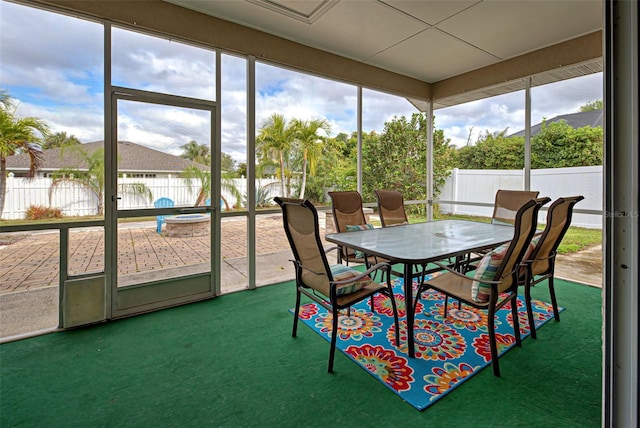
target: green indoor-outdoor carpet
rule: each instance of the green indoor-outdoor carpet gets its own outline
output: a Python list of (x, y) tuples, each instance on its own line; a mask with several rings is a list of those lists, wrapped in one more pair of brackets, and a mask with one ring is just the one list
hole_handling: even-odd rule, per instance
[[(417, 305), (413, 333), (415, 344), (415, 359), (408, 356), (406, 313), (402, 279), (393, 279), (392, 285), (400, 319), (400, 343), (396, 344), (391, 298), (380, 294), (374, 296), (374, 309), (372, 313), (369, 300), (361, 301), (349, 310), (342, 310), (339, 316), (336, 348), (418, 410), (423, 410), (492, 363), (488, 330), (487, 311), (449, 302), (446, 319), (444, 315), (444, 295), (434, 290), (423, 292)], [(318, 303), (308, 303), (300, 308), (299, 319), (329, 342), (331, 342), (333, 315)], [(511, 307), (508, 303), (496, 313), (495, 329), (498, 352), (500, 356), (516, 345)], [(553, 317), (552, 305), (535, 299), (532, 303), (535, 324), (538, 329)], [(524, 298), (519, 296), (517, 303), (519, 329), (522, 340), (530, 334)], [(417, 290), (417, 280), (414, 280), (413, 289)]]
[[(289, 309), (295, 304), (295, 287), (291, 282), (225, 295), (214, 299), (80, 329), (44, 335), (0, 345), (0, 427), (234, 427), (395, 427), (400, 426), (457, 427), (599, 427), (601, 410), (602, 290), (564, 281), (555, 282), (559, 303), (566, 308), (560, 322), (551, 321), (540, 329), (537, 340), (526, 339), (521, 347), (515, 347), (500, 359), (501, 378), (494, 377), (490, 369), (483, 370), (423, 412), (417, 411), (338, 351), (333, 374), (327, 374), (329, 343), (307, 328), (298, 328), (298, 338), (291, 338), (292, 318)], [(549, 301), (544, 282), (534, 288), (534, 298)]]

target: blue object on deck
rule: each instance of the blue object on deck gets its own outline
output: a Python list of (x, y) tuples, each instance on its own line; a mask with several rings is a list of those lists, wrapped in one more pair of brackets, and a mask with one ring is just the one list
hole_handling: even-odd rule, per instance
[[(221, 197), (220, 202), (220, 210), (223, 211), (224, 211), (224, 201)], [(211, 202), (211, 199), (209, 198), (207, 198), (205, 202), (206, 207), (207, 206), (210, 206)]]
[[(154, 202), (154, 208), (161, 208), (174, 207), (174, 202), (171, 198), (163, 197)], [(162, 225), (165, 221), (165, 215), (156, 216), (157, 222), (157, 233), (161, 233)]]

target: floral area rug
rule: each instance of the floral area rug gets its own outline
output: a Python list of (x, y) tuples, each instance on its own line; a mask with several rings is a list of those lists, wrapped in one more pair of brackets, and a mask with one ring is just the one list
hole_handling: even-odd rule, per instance
[[(464, 305), (459, 310), (455, 302), (449, 301), (447, 320), (443, 318), (444, 308), (443, 295), (432, 290), (423, 293), (417, 308), (414, 330), (415, 340), (415, 358), (408, 358), (407, 333), (402, 278), (392, 282), (400, 320), (400, 347), (394, 346), (395, 330), (390, 299), (382, 295), (375, 296), (375, 313), (371, 312), (368, 299), (352, 307), (350, 317), (345, 309), (340, 316), (337, 348), (403, 399), (418, 410), (424, 410), (485, 367), (491, 363), (487, 322), (487, 312)], [(301, 306), (300, 320), (330, 342), (332, 315), (315, 302)], [(496, 323), (496, 337), (500, 356), (515, 344), (510, 303), (497, 312)], [(536, 328), (542, 325), (554, 317), (551, 304), (534, 300), (533, 305)], [(524, 297), (519, 297), (518, 302), (519, 323), (523, 339), (529, 335), (529, 330)]]

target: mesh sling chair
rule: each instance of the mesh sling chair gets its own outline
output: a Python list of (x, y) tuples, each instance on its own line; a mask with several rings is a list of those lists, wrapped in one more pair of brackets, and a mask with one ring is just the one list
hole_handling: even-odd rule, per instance
[(403, 195), (400, 191), (386, 190), (375, 190), (374, 192), (377, 198), (378, 204), (378, 212), (381, 221), (382, 227), (386, 227), (395, 225), (408, 223), (408, 219), (404, 207), (404, 202)]
[[(382, 226), (385, 227), (395, 226), (409, 223), (404, 206), (404, 198), (401, 192), (393, 190), (374, 190), (378, 204), (378, 212)], [(422, 282), (426, 274), (441, 270), (438, 267), (430, 270), (425, 269), (427, 265), (423, 265), (421, 272), (414, 273), (413, 277), (420, 277)], [(402, 277), (405, 273), (391, 270), (395, 276)], [(415, 269), (419, 269), (417, 265)]]
[(492, 223), (497, 224), (503, 224), (514, 225), (515, 217), (519, 208), (530, 200), (538, 197), (540, 191), (531, 191), (503, 190), (501, 189), (496, 192), (495, 198), (494, 209), (492, 216)]
[(474, 277), (470, 277), (446, 266), (441, 266), (448, 271), (440, 276), (428, 280), (421, 284), (417, 291), (414, 312), (422, 292), (433, 289), (445, 295), (444, 316), (446, 320), (448, 301), (450, 297), (456, 299), (460, 307), (461, 302), (475, 308), (488, 311), (487, 320), (493, 371), (495, 376), (500, 376), (497, 345), (495, 334), (495, 313), (507, 303), (511, 302), (512, 319), (516, 344), (520, 346), (521, 342), (517, 310), (517, 293), (522, 259), (536, 230), (538, 212), (543, 205), (550, 201), (549, 197), (529, 200), (517, 211), (514, 221), (514, 236), (512, 241), (495, 249), (484, 256), (475, 273)]
[[(515, 217), (519, 208), (530, 200), (538, 197), (539, 191), (506, 190), (500, 189), (495, 194), (494, 208), (491, 222), (494, 224), (514, 225)], [(489, 250), (484, 251), (480, 251), (467, 255), (466, 259), (461, 261), (461, 270), (466, 271), (472, 270), (476, 268), (475, 263), (479, 261)]]
[[(395, 338), (397, 347), (400, 343), (398, 313), (389, 274), (390, 267), (388, 263), (377, 264), (362, 272), (341, 264), (330, 266), (320, 237), (317, 212), (312, 203), (306, 200), (275, 197), (274, 201), (282, 208), (284, 228), (293, 253), (296, 277), (296, 301), (293, 324), (292, 337), (296, 337), (302, 293), (332, 313), (332, 327), (328, 371), (332, 373), (337, 339), (338, 325), (341, 310), (346, 309), (349, 317), (351, 306), (370, 297), (371, 311), (375, 312), (375, 294), (380, 293), (391, 299), (396, 332)], [(379, 270), (386, 271), (386, 283), (382, 284), (375, 282), (370, 275)], [(339, 248), (335, 247), (326, 251)]]
[(524, 287), (528, 319), (532, 338), (536, 339), (536, 332), (531, 301), (531, 287), (547, 279), (555, 320), (560, 320), (554, 288), (554, 275), (556, 255), (556, 251), (571, 223), (573, 206), (585, 198), (581, 195), (569, 197), (562, 197), (553, 202), (548, 211), (546, 227), (540, 236), (533, 239), (534, 248), (523, 262), (526, 267), (520, 278), (521, 283)]
[[(373, 229), (373, 226), (366, 223), (366, 219), (362, 207), (362, 199), (360, 193), (356, 191), (338, 191), (336, 192), (329, 192), (332, 202), (332, 211), (334, 218), (336, 230), (339, 233), (347, 232), (351, 228), (355, 229), (368, 227)], [(350, 263), (363, 263), (368, 266), (381, 262), (388, 262), (388, 260), (377, 257), (367, 256), (351, 248), (340, 247), (338, 254), (338, 262), (345, 261), (347, 265)]]

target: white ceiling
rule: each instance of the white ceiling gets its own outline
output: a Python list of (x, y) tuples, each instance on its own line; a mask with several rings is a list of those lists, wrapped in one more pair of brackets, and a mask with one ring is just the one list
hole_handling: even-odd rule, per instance
[(319, 49), (427, 82), (432, 83), (487, 66), (602, 29), (602, 0), (326, 0), (168, 0), (172, 3)]

